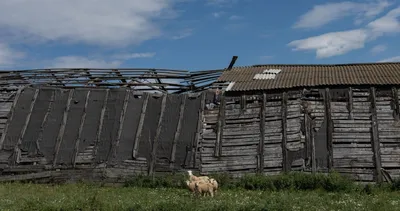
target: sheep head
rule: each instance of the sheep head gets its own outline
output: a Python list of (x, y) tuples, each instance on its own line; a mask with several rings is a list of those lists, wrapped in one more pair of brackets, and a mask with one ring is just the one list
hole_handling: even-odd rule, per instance
[(192, 171), (190, 170), (186, 171), (188, 172), (189, 176), (193, 176)]

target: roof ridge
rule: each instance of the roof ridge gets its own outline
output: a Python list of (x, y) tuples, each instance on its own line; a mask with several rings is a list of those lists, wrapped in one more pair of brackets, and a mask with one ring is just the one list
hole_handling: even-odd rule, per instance
[[(368, 63), (346, 63), (328, 64), (259, 64), (248, 66), (241, 66), (242, 67), (255, 67), (272, 66), (346, 66), (365, 65), (379, 65), (396, 64), (400, 64), (400, 62), (370, 62)], [(241, 67), (239, 66), (236, 66), (236, 68), (239, 67)]]

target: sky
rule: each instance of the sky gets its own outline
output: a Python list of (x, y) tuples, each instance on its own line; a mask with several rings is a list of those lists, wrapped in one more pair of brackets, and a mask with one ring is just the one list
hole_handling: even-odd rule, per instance
[(291, 0), (113, 0), (2, 0), (0, 4), (0, 70), (9, 70), (47, 68), (160, 68), (188, 70), (205, 70), (226, 68), (229, 64), (233, 55), (239, 56), (235, 66), (262, 64), (326, 64), (400, 61), (400, 0), (357, 0), (353, 1)]

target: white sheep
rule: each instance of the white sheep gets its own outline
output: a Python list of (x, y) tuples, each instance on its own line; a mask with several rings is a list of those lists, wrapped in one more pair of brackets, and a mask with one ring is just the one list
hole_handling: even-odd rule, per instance
[(207, 181), (196, 181), (195, 184), (195, 189), (197, 193), (204, 196), (208, 193), (212, 198), (214, 195), (214, 188), (213, 184)]
[(214, 195), (217, 191), (218, 189), (218, 183), (215, 179), (211, 178), (210, 180), (209, 178), (209, 181), (213, 186)]
[(198, 177), (193, 175), (191, 170), (188, 170), (189, 178), (190, 181), (200, 181), (198, 180), (208, 181), (209, 179), (209, 177), (207, 176), (198, 176)]
[(195, 181), (191, 182), (188, 180), (186, 180), (187, 188), (188, 186), (189, 192), (190, 190), (193, 194), (193, 196), (196, 192), (195, 182), (193, 182)]

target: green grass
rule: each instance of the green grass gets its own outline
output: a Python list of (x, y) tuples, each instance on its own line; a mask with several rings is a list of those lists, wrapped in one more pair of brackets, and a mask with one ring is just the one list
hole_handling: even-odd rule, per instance
[(116, 188), (118, 187), (99, 187), (82, 184), (59, 185), (55, 186), (32, 184), (0, 184), (0, 210), (114, 210), (177, 210), (181, 211), (186, 210), (212, 210), (340, 210), (347, 210), (351, 211), (362, 210), (399, 210), (400, 202), (400, 195), (398, 192), (382, 191), (376, 191), (371, 194), (366, 194), (362, 192), (343, 193), (341, 192), (329, 192), (320, 190), (312, 191), (269, 191), (234, 189), (221, 190), (219, 194), (213, 198), (203, 198), (197, 199), (192, 197), (187, 190), (175, 188), (150, 188), (128, 187)]
[(226, 175), (213, 175), (221, 183), (221, 188), (214, 198), (207, 197), (201, 198), (193, 197), (189, 191), (182, 186), (184, 179), (184, 174), (160, 177), (153, 179), (143, 176), (139, 176), (127, 182), (124, 187), (101, 187), (97, 185), (84, 184), (44, 185), (28, 183), (6, 183), (0, 184), (0, 210), (131, 210), (202, 210), (207, 211), (220, 210), (342, 210), (354, 211), (361, 210), (400, 210), (400, 182), (396, 181), (393, 185), (377, 186), (373, 185), (363, 186), (358, 185), (347, 179), (336, 174), (324, 175), (315, 175), (295, 173), (272, 176), (247, 176), (235, 181)]

